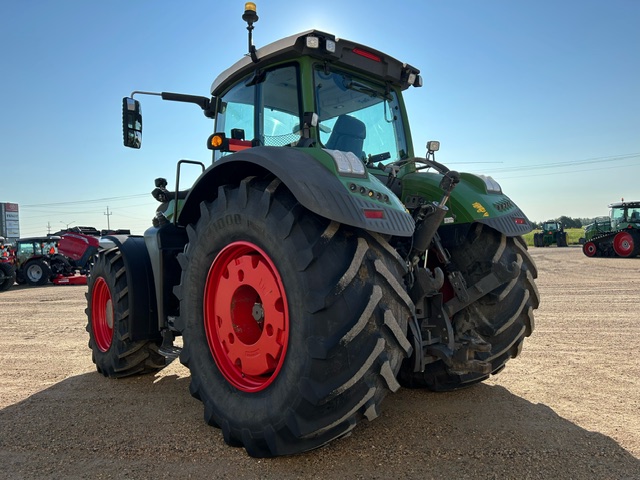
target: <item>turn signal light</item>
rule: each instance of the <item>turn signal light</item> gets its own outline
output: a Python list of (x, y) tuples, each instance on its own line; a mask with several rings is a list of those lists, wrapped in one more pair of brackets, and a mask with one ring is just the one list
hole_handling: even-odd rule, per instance
[(224, 135), (218, 134), (213, 134), (209, 139), (209, 148), (212, 149), (216, 149), (220, 148), (223, 144), (225, 139)]

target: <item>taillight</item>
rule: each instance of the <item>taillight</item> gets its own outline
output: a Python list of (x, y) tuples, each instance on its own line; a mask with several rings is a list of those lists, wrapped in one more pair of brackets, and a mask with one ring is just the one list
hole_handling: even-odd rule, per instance
[(373, 209), (364, 209), (364, 214), (365, 218), (370, 219), (383, 219), (384, 217), (384, 212), (383, 210)]
[(373, 53), (356, 47), (351, 51), (356, 54), (364, 57), (377, 62), (381, 62), (381, 58), (377, 55), (373, 54)]

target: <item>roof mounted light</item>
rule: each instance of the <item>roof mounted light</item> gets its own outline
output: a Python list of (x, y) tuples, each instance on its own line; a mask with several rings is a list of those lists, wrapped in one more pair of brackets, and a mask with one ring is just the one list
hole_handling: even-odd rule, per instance
[(325, 47), (327, 51), (331, 53), (335, 53), (336, 49), (336, 43), (332, 40), (328, 39), (327, 38)]
[(306, 37), (306, 47), (314, 49), (318, 49), (320, 45), (320, 40), (319, 38), (315, 36), (310, 35)]
[(257, 22), (259, 19), (257, 12), (255, 3), (251, 2), (246, 2), (244, 14), (242, 15), (242, 19), (247, 23), (248, 39), (248, 48), (249, 54), (253, 62), (256, 63), (258, 62), (255, 45), (253, 45), (252, 32), (254, 28), (253, 24)]

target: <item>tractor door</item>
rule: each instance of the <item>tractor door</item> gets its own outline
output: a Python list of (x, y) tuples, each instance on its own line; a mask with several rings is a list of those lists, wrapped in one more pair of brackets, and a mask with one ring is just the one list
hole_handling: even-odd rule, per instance
[(215, 150), (214, 160), (218, 160), (226, 154), (242, 150), (254, 146), (279, 146), (296, 145), (301, 137), (301, 113), (299, 87), (299, 67), (295, 64), (287, 64), (264, 71), (258, 71), (254, 74), (241, 80), (222, 95), (216, 119), (216, 132), (223, 132), (229, 141), (229, 148), (222, 150)]

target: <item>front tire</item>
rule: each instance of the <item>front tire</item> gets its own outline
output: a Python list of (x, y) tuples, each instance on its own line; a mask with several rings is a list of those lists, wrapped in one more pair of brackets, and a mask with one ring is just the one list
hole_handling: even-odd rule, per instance
[[(515, 261), (519, 269), (519, 275), (455, 314), (451, 320), (456, 339), (462, 336), (491, 344), (491, 351), (487, 353), (478, 353), (477, 358), (491, 363), (491, 374), (495, 374), (502, 370), (509, 359), (514, 358), (520, 353), (524, 339), (532, 333), (534, 327), (533, 310), (539, 306), (539, 295), (534, 280), (537, 276), (537, 270), (522, 237), (509, 237), (481, 224), (476, 224), (461, 245), (447, 247), (451, 255), (451, 261), (462, 274), (468, 287), (472, 286), (491, 272), (492, 262), (499, 262), (509, 266)], [(435, 391), (448, 391), (470, 386), (487, 379), (490, 375), (478, 373), (458, 374), (450, 371), (442, 360), (427, 364), (424, 372), (413, 372), (408, 364), (403, 365), (400, 377), (403, 385), (413, 388), (425, 388)], [(444, 298), (445, 303), (453, 294), (445, 281)]]
[(126, 270), (121, 251), (117, 247), (103, 252), (98, 256), (89, 280), (86, 311), (88, 322), (86, 329), (89, 334), (89, 346), (92, 350), (92, 359), (98, 371), (107, 377), (117, 378), (157, 371), (166, 365), (166, 360), (158, 351), (160, 341), (150, 340), (131, 340), (131, 322), (136, 320), (130, 318), (129, 297), (132, 286), (128, 285)]
[(401, 282), (403, 267), (399, 255), (380, 237), (323, 219), (303, 208), (278, 180), (245, 179), (239, 186), (221, 187), (214, 202), (201, 204), (201, 217), (195, 226), (188, 227), (189, 243), (179, 259), (183, 269), (181, 285), (175, 290), (180, 300), (183, 341), (182, 361), (191, 371), (190, 393), (203, 402), (205, 422), (220, 427), (227, 444), (244, 447), (252, 457), (266, 457), (293, 454), (316, 448), (350, 432), (362, 418), (375, 419), (385, 394), (400, 387), (395, 377), (403, 360), (412, 350), (405, 333), (412, 306)]

